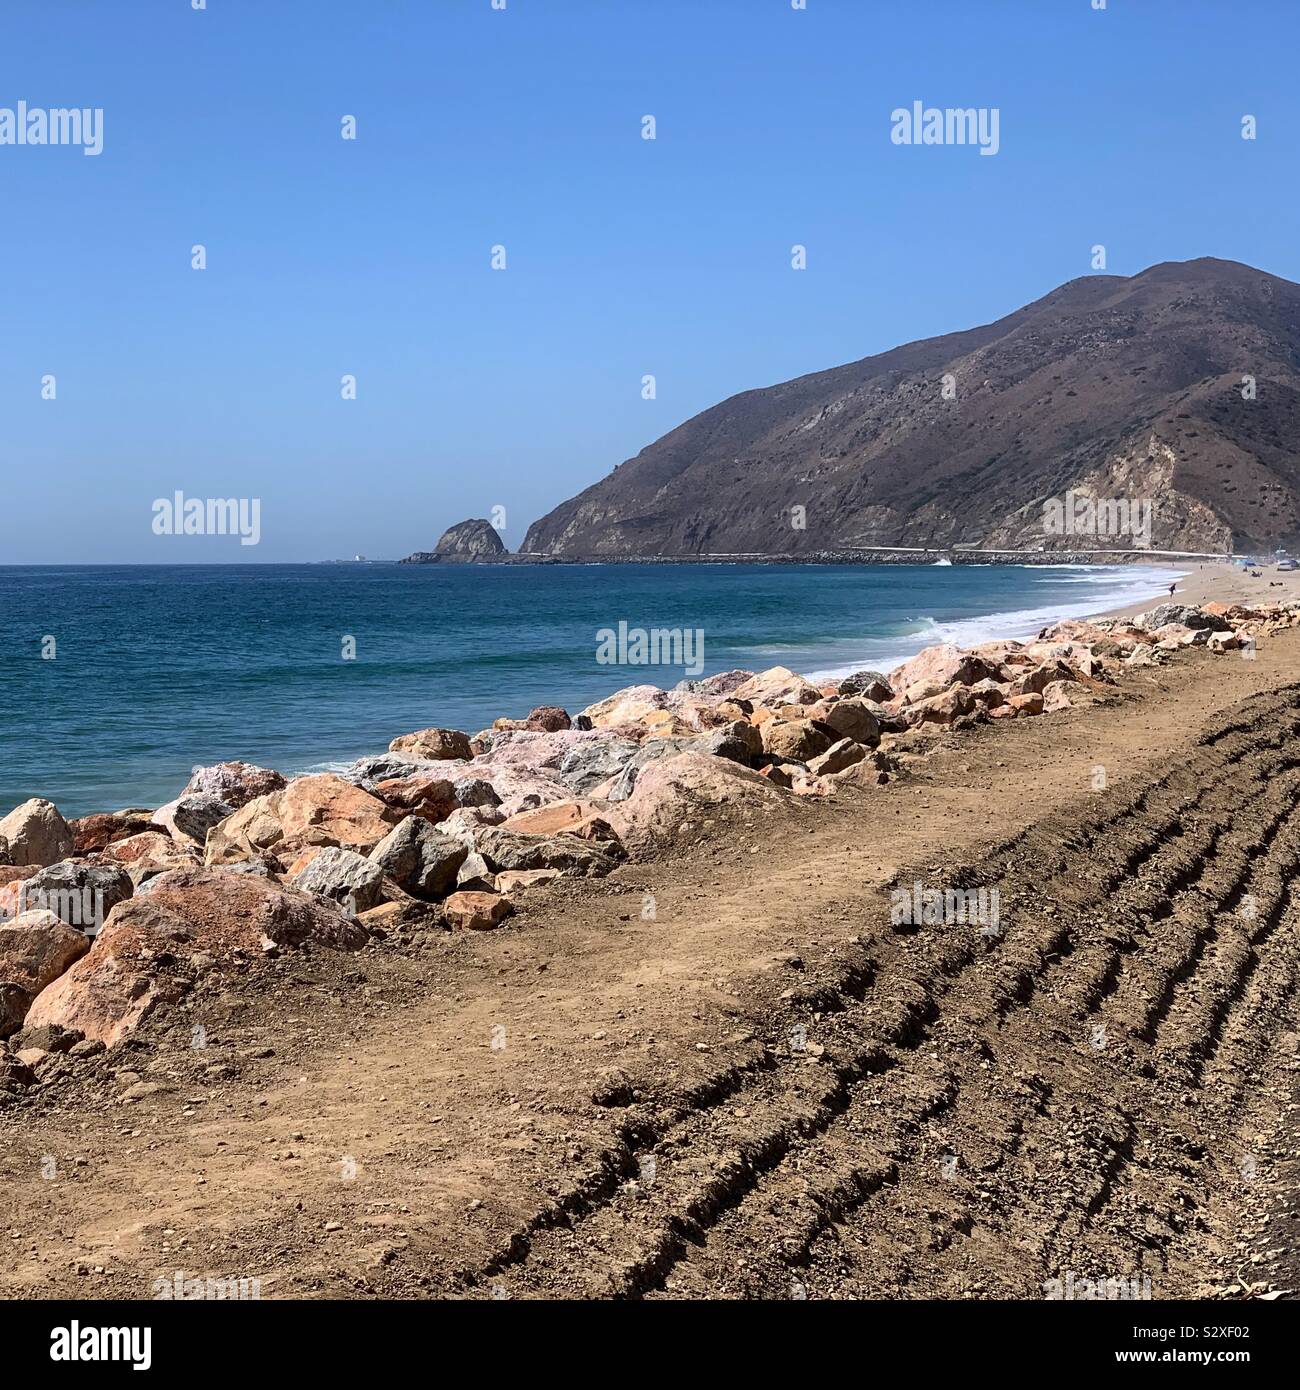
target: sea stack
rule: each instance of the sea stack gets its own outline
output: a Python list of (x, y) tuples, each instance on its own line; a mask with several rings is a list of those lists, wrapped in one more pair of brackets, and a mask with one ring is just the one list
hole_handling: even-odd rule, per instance
[(418, 552), (406, 558), (402, 563), (469, 563), (495, 560), (509, 553), (495, 528), (484, 518), (466, 520), (449, 527), (440, 538), (433, 552)]

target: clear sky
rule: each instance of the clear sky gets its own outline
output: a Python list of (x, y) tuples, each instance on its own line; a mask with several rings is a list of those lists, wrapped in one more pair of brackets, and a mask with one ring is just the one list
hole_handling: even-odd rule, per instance
[[(1300, 3), (1281, 0), (1013, 0), (727, 0), (486, 0), (206, 0), (4, 0), (0, 107), (103, 107), (103, 152), (0, 144), (0, 260), (4, 268), (0, 353), (1, 563), (295, 561), (429, 549), (446, 524), (504, 506), (512, 548), (534, 519), (691, 415), (729, 395), (997, 317), (1090, 269), (1091, 246), (1105, 244), (1110, 273), (1130, 274), (1158, 261), (1215, 254), (1299, 281)], [(151, 502), (181, 489), (187, 496), (260, 498), (261, 544), (153, 534)], [(1000, 151), (892, 144), (891, 111), (913, 104), (998, 108)], [(343, 374), (356, 374), (357, 400), (340, 399)], [(791, 270), (793, 244), (807, 246), (808, 269)], [(1258, 118), (1258, 139), (1240, 138), (1245, 114)], [(190, 268), (194, 244), (206, 246), (207, 270)], [(356, 116), (357, 140), (341, 139), (343, 116)], [(656, 140), (642, 139), (642, 116), (656, 117)], [(642, 399), (643, 375), (656, 376), (656, 399)], [(496, 244), (506, 247), (507, 270), (490, 266)]]

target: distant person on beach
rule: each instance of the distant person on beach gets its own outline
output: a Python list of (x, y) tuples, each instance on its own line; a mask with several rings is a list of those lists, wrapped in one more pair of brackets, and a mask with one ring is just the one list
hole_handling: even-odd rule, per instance
[(1170, 595), (1173, 595), (1175, 593), (1176, 585), (1177, 584), (1171, 583), (1169, 590)]

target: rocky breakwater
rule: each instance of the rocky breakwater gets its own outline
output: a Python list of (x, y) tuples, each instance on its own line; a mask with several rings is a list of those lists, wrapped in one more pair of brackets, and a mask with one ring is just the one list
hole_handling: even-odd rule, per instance
[(493, 930), (510, 919), (520, 898), (561, 877), (598, 878), (731, 804), (745, 812), (890, 783), (953, 729), (1043, 715), (1109, 698), (1126, 671), (1163, 664), (1188, 647), (1248, 655), (1268, 635), (1300, 624), (1300, 603), (1255, 607), (1168, 603), (1131, 619), (1058, 622), (1031, 641), (930, 647), (889, 674), (868, 671), (820, 685), (786, 669), (727, 672), (665, 688), (631, 685), (575, 714), (551, 705), (476, 732), (433, 727), (398, 735), (387, 751), (360, 760), (342, 773), (296, 777), (238, 762), (199, 769), (172, 802), (66, 820), (48, 800), (30, 800), (0, 819), (0, 1095), (40, 1082), (43, 1070), (118, 1044), (149, 1016), (209, 982), (256, 969), (266, 957), (296, 950), (351, 951), (394, 931)]

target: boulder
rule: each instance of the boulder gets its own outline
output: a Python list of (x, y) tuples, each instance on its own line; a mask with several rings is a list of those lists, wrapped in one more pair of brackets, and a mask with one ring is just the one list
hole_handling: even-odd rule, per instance
[(527, 728), (545, 732), (556, 732), (569, 729), (572, 722), (568, 712), (561, 707), (543, 706), (532, 709), (525, 722)]
[(1071, 707), (1075, 703), (1071, 693), (1082, 690), (1076, 681), (1057, 680), (1049, 683), (1042, 691), (1042, 712), (1047, 713)]
[(829, 778), (817, 776), (808, 772), (795, 772), (792, 778), (791, 790), (795, 796), (817, 796), (822, 797), (831, 796), (835, 789), (835, 785)]
[(113, 1047), (161, 1004), (181, 999), (204, 968), (240, 961), (254, 962), (262, 958), (264, 938), (281, 947), (310, 943), (341, 950), (359, 949), (367, 940), (366, 930), (332, 906), (310, 896), (284, 890), (255, 875), (203, 868), (172, 871), (160, 879), (149, 894), (117, 905), (88, 953), (36, 996), (26, 1021), (28, 1028), (56, 1024)]
[(469, 760), (473, 755), (468, 735), (460, 731), (436, 727), (421, 730), (394, 738), (389, 745), (389, 752), (397, 754), (407, 754), (427, 760), (445, 760), (450, 759)]
[(755, 673), (746, 670), (735, 669), (702, 678), (684, 678), (674, 688), (674, 692), (711, 699), (731, 695), (741, 686), (753, 678)]
[(190, 779), (180, 796), (209, 794), (237, 809), (256, 798), (281, 790), (286, 786), (286, 780), (279, 772), (242, 761), (229, 761), (194, 768)]
[(478, 819), (476, 812), (470, 808), (460, 808), (437, 827), (439, 833), (455, 840), (466, 847), (468, 851), (473, 851), (476, 837), (484, 827), (484, 822)]
[[(414, 775), (377, 782), (370, 790), (393, 811), (403, 816), (417, 816), (431, 824), (436, 824), (445, 819), (460, 805), (455, 784), (440, 774), (418, 773)], [(499, 799), (489, 785), (480, 781), (479, 785), (486, 788), (493, 804)]]
[(426, 820), (418, 816), (409, 816), (395, 827), (370, 853), (372, 863), (390, 877), (406, 892), (425, 897), (443, 896), (455, 883), (457, 874), (470, 852), (464, 843), (438, 831)]
[[(954, 685), (969, 686), (982, 679), (1001, 680), (1003, 676), (1002, 664), (949, 644), (940, 644), (925, 649), (893, 671), (890, 676), (893, 687), (912, 703), (949, 689)], [(915, 686), (917, 693), (911, 694)]]
[(827, 751), (833, 742), (833, 737), (811, 721), (801, 720), (775, 719), (763, 724), (761, 732), (763, 748), (768, 755), (801, 762), (805, 762)]
[(978, 704), (989, 710), (995, 709), (1005, 703), (1010, 687), (987, 678), (978, 682), (970, 688), (972, 699)]
[(21, 804), (0, 820), (0, 841), (7, 843), (8, 860), (13, 865), (49, 865), (67, 857), (74, 852), (74, 839), (72, 831), (54, 804), (46, 800), (34, 798)]
[(590, 721), (591, 729), (604, 729), (632, 725), (643, 715), (666, 707), (667, 697), (657, 686), (643, 684), (623, 688), (602, 700), (590, 705), (581, 712), (581, 717)]
[(1017, 716), (1028, 716), (1042, 714), (1044, 707), (1044, 697), (1039, 691), (1016, 695), (1012, 695), (1007, 702), (1009, 708), (1016, 712)]
[(1017, 677), (1010, 687), (1012, 696), (1033, 693), (1041, 693), (1049, 684), (1060, 681), (1071, 682), (1077, 679), (1076, 672), (1059, 659), (1049, 663), (1033, 667)]
[(643, 769), (653, 763), (689, 751), (695, 751), (701, 756), (710, 756), (699, 750), (693, 738), (651, 740), (640, 746), (611, 783), (595, 790), (597, 794), (603, 794), (608, 801), (615, 802), (626, 800), (632, 793)]
[[(567, 798), (570, 794), (569, 789), (549, 770), (531, 771), (523, 767), (508, 765), (484, 767), (480, 770), (489, 777), (492, 790), (498, 800), (494, 806), (469, 806), (480, 820), (499, 821), (518, 812)], [(530, 733), (529, 737), (547, 737)], [(478, 762), (470, 766), (479, 767)]]
[(813, 716), (822, 724), (842, 738), (848, 738), (867, 747), (874, 747), (880, 742), (881, 726), (868, 698), (851, 698), (836, 700), (823, 712)]
[[(1022, 642), (1011, 639), (997, 639), (977, 644), (969, 649), (971, 654), (990, 666), (1003, 668), (1032, 663), (1032, 659), (1026, 655), (1025, 646)], [(1009, 678), (1004, 674), (999, 679)]]
[[(497, 892), (497, 880), (500, 876), (493, 871), (481, 854), (472, 849), (458, 870), (456, 881), (456, 889)], [(559, 871), (553, 871), (558, 875)]]
[(152, 822), (152, 811), (140, 809), (130, 809), (117, 812), (95, 814), (70, 821), (69, 826), (73, 836), (73, 854), (80, 855), (99, 853), (109, 844), (145, 831), (161, 829)]
[(1150, 632), (1169, 624), (1176, 623), (1192, 629), (1231, 630), (1231, 624), (1219, 614), (1193, 605), (1174, 603), (1163, 603), (1147, 612), (1136, 615), (1133, 625)]
[(914, 726), (930, 723), (948, 725), (980, 708), (970, 688), (962, 684), (955, 684), (944, 692), (918, 701), (908, 707), (906, 711), (909, 723)]
[(638, 741), (602, 732), (572, 744), (561, 757), (557, 770), (560, 781), (576, 796), (584, 796), (601, 783), (618, 774), (638, 751)]
[(649, 710), (636, 721), (644, 731), (644, 737), (670, 737), (692, 734), (699, 726), (691, 720), (675, 710)]
[(1020, 654), (1022, 659), (1016, 663), (1008, 663), (1007, 678), (1025, 674), (1022, 668), (1063, 663), (1076, 670), (1086, 670), (1092, 662), (1099, 666), (1091, 647), (1074, 642), (1059, 642), (1037, 641), (1024, 646)]
[(564, 833), (542, 836), (493, 827), (482, 830), (475, 838), (475, 848), (491, 871), (498, 873), (503, 871), (552, 868), (566, 873), (600, 878), (612, 871), (625, 856), (617, 840), (595, 841)]
[(709, 706), (708, 726), (712, 727), (737, 722), (751, 722), (755, 707), (750, 701), (726, 697)]
[(288, 880), (292, 887), (338, 904), (354, 915), (378, 905), (383, 896), (384, 867), (351, 850), (330, 846), (318, 849), (308, 864)]
[(23, 1025), (35, 996), (55, 981), (91, 948), (91, 939), (84, 933), (68, 925), (47, 909), (26, 912), (0, 925), (0, 1038), (9, 1036)]
[(0, 1093), (13, 1093), (35, 1084), (35, 1076), (31, 1069), (16, 1057), (0, 1049)]
[(445, 900), (443, 907), (447, 920), (452, 926), (460, 929), (485, 930), (494, 928), (513, 911), (513, 903), (508, 897), (493, 892), (471, 891), (461, 891), (453, 894)]
[(889, 781), (890, 773), (877, 755), (868, 754), (857, 762), (838, 772), (826, 774), (828, 780), (837, 787), (848, 786), (869, 789), (885, 784)]
[(1038, 641), (1075, 643), (1085, 646), (1090, 646), (1109, 637), (1109, 628), (1102, 626), (1100, 622), (1084, 619), (1067, 619), (1045, 627), (1038, 634)]
[(83, 1041), (80, 1031), (65, 1029), (56, 1025), (45, 1025), (38, 1028), (25, 1028), (13, 1036), (10, 1046), (17, 1050), (36, 1048), (46, 1053), (69, 1053)]
[(103, 859), (126, 869), (136, 887), (152, 876), (171, 869), (195, 866), (202, 862), (196, 846), (184, 841), (179, 841), (160, 831), (146, 831), (128, 838), (110, 843), (101, 854)]
[(17, 902), (17, 887), (12, 890), (12, 897), (7, 899), (2, 890), (12, 885), (17, 884), (39, 872), (41, 866), (32, 865), (24, 866), (13, 866), (0, 864), (0, 917), (12, 914), (12, 908), (5, 906), (6, 901)]
[(857, 696), (880, 703), (894, 698), (895, 691), (888, 677), (880, 672), (872, 670), (862, 670), (853, 673), (838, 683), (837, 690), (841, 696)]
[(758, 769), (759, 775), (775, 786), (788, 790), (792, 789), (795, 771), (807, 771), (798, 764), (791, 764), (787, 765), (775, 762)]
[(557, 734), (564, 728), (569, 728), (573, 722), (569, 716), (569, 710), (560, 709), (558, 705), (540, 705), (525, 719), (500, 719), (492, 721), (493, 730), (522, 730), (537, 734)]
[(726, 758), (748, 767), (756, 756), (762, 752), (762, 738), (760, 729), (746, 721), (737, 721), (700, 736), (693, 742), (700, 750), (712, 756)]
[(503, 802), (490, 780), (474, 775), (461, 775), (458, 771), (453, 782), (457, 808), (471, 808), (488, 818), (492, 818), (489, 813), (497, 812)]
[(341, 847), (367, 854), (386, 834), (399, 817), (384, 802), (332, 773), (296, 778), (281, 791), (254, 799), (208, 833), (206, 860), (211, 865), (259, 855), (263, 851), (273, 850), (278, 857), (313, 845)]
[(388, 752), (360, 758), (339, 774), (345, 780), (373, 793), (377, 784), (389, 780), (396, 780), (425, 775), (445, 778), (447, 774), (447, 764), (441, 761)]
[(557, 801), (510, 817), (501, 823), (500, 829), (538, 835), (553, 835), (563, 832), (577, 835), (581, 838), (598, 840), (616, 838), (612, 829), (602, 817), (600, 809), (594, 803), (578, 800)]
[(91, 864), (83, 861), (67, 860), (41, 869), (22, 884), (22, 898), (26, 910), (46, 909), (68, 924), (90, 934), (98, 931), (113, 908), (133, 895), (133, 884), (129, 874), (122, 868), (113, 864)]
[(493, 882), (494, 890), (502, 895), (520, 891), (552, 881), (560, 877), (560, 871), (553, 869), (507, 871), (494, 876)]
[(758, 773), (727, 760), (714, 758), (697, 751), (685, 751), (651, 762), (641, 769), (631, 794), (610, 812), (610, 820), (626, 844), (639, 839), (652, 839), (673, 832), (681, 822), (724, 804), (779, 805), (783, 799), (783, 791)]
[(621, 750), (627, 743), (627, 739), (608, 732), (572, 729), (549, 733), (530, 731), (510, 732), (496, 735), (489, 750), (477, 757), (464, 774), (488, 779), (501, 797), (502, 811), (507, 815), (555, 800), (568, 799), (583, 781), (582, 791), (599, 780), (597, 769), (611, 761), (621, 761)]
[(860, 743), (850, 738), (843, 738), (832, 746), (824, 753), (812, 759), (808, 764), (808, 771), (814, 776), (819, 777), (828, 776), (843, 771), (861, 761), (868, 756), (868, 750)]
[(772, 706), (785, 703), (802, 704), (812, 704), (821, 699), (821, 691), (804, 678), (785, 667), (777, 666), (754, 675), (729, 692), (733, 697), (750, 701), (754, 704)]
[(233, 814), (236, 807), (211, 792), (185, 794), (155, 811), (151, 819), (155, 825), (179, 839), (188, 839), (200, 846), (204, 844), (208, 830)]

